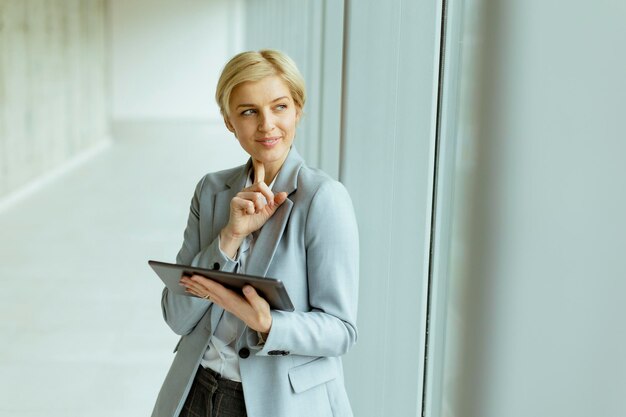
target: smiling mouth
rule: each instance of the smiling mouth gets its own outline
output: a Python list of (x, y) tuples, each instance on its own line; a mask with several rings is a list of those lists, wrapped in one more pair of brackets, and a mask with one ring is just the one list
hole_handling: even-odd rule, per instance
[(257, 140), (257, 142), (264, 144), (272, 144), (276, 142), (281, 138), (279, 137), (271, 137), (273, 138), (268, 138)]

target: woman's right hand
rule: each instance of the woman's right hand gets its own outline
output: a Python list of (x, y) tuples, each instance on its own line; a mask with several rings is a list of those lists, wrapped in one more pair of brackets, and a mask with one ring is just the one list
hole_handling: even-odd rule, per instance
[(254, 183), (249, 187), (242, 190), (231, 200), (230, 207), (230, 216), (228, 224), (222, 230), (220, 234), (220, 249), (231, 258), (235, 256), (236, 252), (246, 236), (262, 227), (276, 211), (281, 204), (287, 199), (287, 193), (281, 192), (274, 195), (270, 189), (264, 181), (265, 171), (263, 163), (259, 161), (253, 160), (254, 178)]

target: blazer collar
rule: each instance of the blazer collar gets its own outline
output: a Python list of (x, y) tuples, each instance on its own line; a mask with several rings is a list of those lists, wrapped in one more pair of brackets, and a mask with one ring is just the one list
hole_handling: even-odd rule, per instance
[[(275, 193), (286, 191), (288, 195), (286, 200), (260, 230), (252, 252), (246, 262), (246, 273), (252, 275), (265, 276), (279, 243), (293, 207), (293, 203), (289, 197), (297, 188), (299, 171), (305, 162), (302, 158), (293, 145), (278, 174), (272, 190)], [(251, 158), (242, 168), (231, 176), (226, 182), (228, 188), (216, 194), (214, 225), (214, 231), (219, 231), (227, 224), (229, 217), (230, 200), (246, 185), (246, 176), (252, 164)]]

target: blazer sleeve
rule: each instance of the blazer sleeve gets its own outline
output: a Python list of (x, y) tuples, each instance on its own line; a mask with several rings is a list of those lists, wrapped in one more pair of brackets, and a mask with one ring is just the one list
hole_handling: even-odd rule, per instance
[(272, 310), (272, 327), (265, 343), (256, 355), (294, 354), (310, 356), (339, 356), (344, 354), (353, 346), (357, 339), (356, 321), (358, 300), (359, 260), (359, 242), (357, 225), (351, 200), (347, 191), (341, 183), (334, 181), (326, 181), (319, 188), (312, 199), (305, 227), (307, 277), (311, 312), (288, 312)]
[[(187, 225), (184, 234), (184, 240), (181, 248), (176, 258), (176, 263), (186, 265), (208, 268), (213, 268), (215, 264), (219, 264), (218, 269), (231, 272), (235, 270), (237, 264), (223, 253), (219, 248), (219, 231), (213, 233), (218, 234), (206, 248), (201, 249), (200, 224), (200, 207), (201, 201), (213, 202), (212, 196), (203, 197), (204, 177), (197, 185), (191, 203)], [(181, 335), (189, 334), (213, 303), (206, 300), (195, 297), (180, 295), (172, 293), (165, 287), (162, 293), (161, 303), (163, 316), (166, 322), (175, 333)]]

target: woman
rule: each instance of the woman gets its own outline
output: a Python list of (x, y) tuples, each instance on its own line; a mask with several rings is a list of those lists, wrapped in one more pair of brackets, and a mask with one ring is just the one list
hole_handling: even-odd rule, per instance
[(198, 184), (191, 202), (190, 213), (177, 263), (280, 279), (285, 285), (295, 307), (295, 312), (271, 310), (267, 302), (248, 285), (241, 295), (197, 274), (180, 282), (193, 297), (176, 295), (163, 289), (162, 304), (164, 318), (173, 331), (182, 336), (175, 350), (176, 356), (155, 405), (153, 417), (192, 416), (305, 417), (353, 416), (344, 387), (341, 356), (351, 348), (357, 339), (356, 321), (358, 286), (358, 242), (357, 227), (350, 198), (344, 187), (319, 170), (307, 167), (292, 145), (305, 101), (304, 81), (292, 60), (276, 50), (240, 53), (227, 63), (218, 82), (216, 97), (226, 125), (251, 158), (246, 165), (206, 175)]

